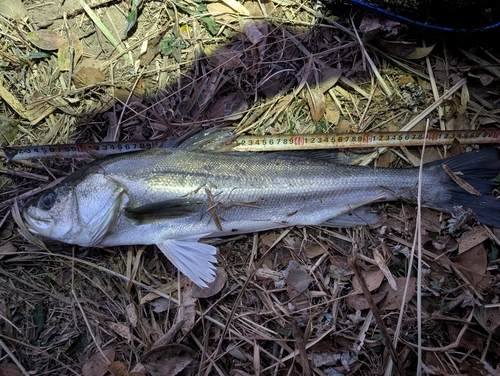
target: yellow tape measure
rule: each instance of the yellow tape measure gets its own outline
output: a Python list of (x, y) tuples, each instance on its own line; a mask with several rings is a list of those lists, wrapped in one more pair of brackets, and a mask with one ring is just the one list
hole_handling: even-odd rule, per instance
[[(298, 150), (361, 148), (408, 146), (422, 146), (425, 136), (424, 132), (411, 131), (409, 132), (374, 132), (339, 134), (278, 135), (246, 136), (240, 136), (216, 150), (222, 151), (265, 151)], [(451, 144), (455, 139), (466, 144), (492, 144), (500, 142), (500, 130), (479, 130), (477, 131), (429, 131), (425, 141), (427, 145), (444, 145)]]
[[(494, 129), (492, 130), (462, 131), (428, 131), (426, 139), (424, 132), (413, 131), (407, 132), (373, 132), (338, 134), (277, 135), (250, 135), (226, 137), (220, 142), (213, 142), (206, 146), (205, 150), (222, 152), (241, 151), (276, 151), (328, 149), (365, 148), (409, 146), (422, 146), (425, 137), (426, 145), (447, 145), (457, 140), (464, 144), (500, 144), (500, 130)], [(55, 158), (95, 158), (118, 153), (164, 147), (168, 144), (168, 141), (155, 140), (151, 141), (132, 141), (70, 144), (7, 147), (1, 149), (7, 161), (26, 159)]]

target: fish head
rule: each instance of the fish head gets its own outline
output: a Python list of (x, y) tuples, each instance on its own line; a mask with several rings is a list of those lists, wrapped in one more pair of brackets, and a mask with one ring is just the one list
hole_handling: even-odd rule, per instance
[(28, 229), (33, 233), (57, 240), (64, 240), (70, 235), (74, 226), (72, 215), (75, 202), (75, 196), (72, 187), (64, 186), (59, 186), (45, 192), (27, 202), (22, 211), (23, 218)]
[(127, 202), (125, 191), (121, 185), (101, 174), (94, 174), (83, 179), (79, 179), (75, 182), (71, 177), (52, 189), (44, 192), (39, 196), (32, 199), (23, 207), (22, 214), (27, 228), (33, 233), (67, 243), (88, 246), (98, 245), (116, 222), (124, 203)]

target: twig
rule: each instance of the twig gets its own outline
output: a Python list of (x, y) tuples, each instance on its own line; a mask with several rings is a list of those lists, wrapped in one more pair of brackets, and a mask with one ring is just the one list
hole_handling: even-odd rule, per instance
[(108, 29), (102, 22), (97, 15), (83, 0), (79, 0), (82, 7), (94, 23), (118, 52), (120, 53), (124, 53), (124, 50), (121, 45), (114, 37)]
[(369, 304), (371, 310), (379, 327), (384, 340), (390, 354), (392, 360), (396, 366), (397, 371), (400, 376), (406, 375), (402, 366), (399, 360), (396, 349), (394, 346), (390, 336), (380, 314), (380, 312), (374, 301), (364, 278), (357, 262), (356, 263), (356, 258), (349, 258), (349, 264), (358, 280), (359, 281), (363, 291), (363, 293)]
[(25, 376), (30, 376), (30, 375), (25, 369), (19, 361), (10, 350), (6, 345), (0, 338), (0, 345), (11, 359), (16, 365), (23, 374)]

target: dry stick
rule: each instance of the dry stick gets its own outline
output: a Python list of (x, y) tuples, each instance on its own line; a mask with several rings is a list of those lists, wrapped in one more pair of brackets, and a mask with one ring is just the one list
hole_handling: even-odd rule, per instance
[[(430, 122), (427, 120), (421, 155), (421, 161), (419, 169), (419, 175), (417, 191), (417, 212), (416, 235), (414, 238), (412, 246), (411, 253), (408, 263), (409, 266), (403, 295), (394, 340), (394, 346), (396, 346), (399, 339), (399, 333), (401, 328), (405, 303), (410, 281), (411, 273), (416, 246), (418, 248), (417, 297), (417, 310), (418, 332), (418, 345), (419, 367), (421, 371), (421, 322), (422, 318), (421, 313), (421, 282), (422, 260), (421, 233), (421, 227), (420, 223), (421, 217), (421, 181), (423, 165), (423, 157), (425, 149), (425, 141)], [(385, 376), (390, 376), (393, 365), (390, 358), (385, 372)], [(417, 373), (422, 372), (417, 370)]]
[[(223, 341), (227, 332), (230, 331), (229, 326), (230, 321), (232, 320), (236, 312), (237, 306), (250, 282), (254, 275), (257, 269), (260, 268), (266, 257), (274, 247), (277, 244), (288, 234), (290, 230), (286, 230), (282, 234), (271, 246), (261, 257), (261, 260), (257, 264), (256, 268), (252, 272), (247, 278), (233, 304), (233, 308), (232, 308), (227, 320), (228, 324), (224, 325), (223, 330), (220, 336), (220, 340), (215, 351), (211, 354), (217, 354), (220, 350)], [(253, 342), (249, 340), (246, 340), (253, 346)], [(246, 337), (241, 336), (242, 339)], [(271, 357), (276, 360), (274, 356)], [(209, 372), (210, 368), (206, 371)]]
[[(3, 338), (9, 341), (25, 347), (31, 350), (32, 351), (43, 355), (57, 363), (62, 367), (69, 371), (70, 372), (78, 376), (81, 375), (75, 371), (70, 367), (58, 359), (36, 346), (31, 345), (18, 340), (13, 338), (11, 338), (1, 333), (0, 334), (0, 338)], [(30, 375), (28, 372), (26, 375)]]
[[(400, 131), (409, 131), (422, 120), (426, 118), (431, 112), (440, 106), (442, 102), (448, 99), (459, 89), (466, 83), (466, 79), (461, 79), (457, 84), (452, 87), (449, 91), (445, 93), (436, 101), (422, 112), (405, 126)], [(387, 146), (382, 148), (379, 148), (377, 152), (374, 152), (364, 157), (364, 161), (359, 165), (367, 165), (374, 159), (387, 150)]]
[[(472, 309), (467, 319), (465, 324), (460, 331), (457, 336), (454, 342), (449, 344), (445, 346), (437, 347), (429, 347), (423, 346), (420, 348), (424, 351), (433, 352), (445, 352), (455, 348), (459, 346), (463, 336), (465, 332), (469, 327), (472, 319), (474, 315), (474, 309)], [(413, 343), (407, 341), (401, 338), (401, 342), (410, 347), (419, 347)]]
[[(240, 333), (233, 329), (226, 328), (224, 324), (210, 316), (206, 315), (201, 311), (195, 310), (196, 314), (206, 317), (205, 319), (220, 327), (225, 329), (232, 335), (252, 346), (254, 342), (245, 337)], [(111, 270), (81, 259), (75, 259), (75, 260), (82, 264), (126, 281), (126, 282), (130, 282), (130, 278), (112, 270)], [(178, 305), (181, 303), (177, 299), (139, 281), (132, 281), (133, 284), (166, 299), (174, 304)], [(40, 254), (70, 260), (74, 259), (74, 257), (60, 254), (57, 255), (49, 253), (42, 253)], [(262, 349), (261, 351), (269, 357), (282, 365), (282, 361), (266, 350)], [(15, 254), (28, 253), (30, 252), (18, 252)], [(17, 278), (13, 276), (9, 275), (9, 273), (3, 272), (13, 278)], [(103, 316), (99, 312), (98, 315)], [(95, 314), (93, 311), (89, 310), (91, 312)], [(25, 283), (22, 279), (21, 282)], [(38, 290), (42, 291), (44, 290), (40, 289)]]
[[(417, 306), (418, 350), (418, 362), (417, 375), (420, 376), (422, 373), (422, 238), (421, 221), (422, 215), (421, 211), (422, 205), (421, 198), (422, 200), (422, 187), (423, 161), (426, 143), (425, 140), (426, 139), (430, 121), (427, 120), (425, 131), (425, 135), (422, 146), (420, 167), (419, 168), (419, 174), (417, 190), (417, 213), (416, 230), (418, 259), (417, 278)], [(409, 283), (409, 277), (406, 282)]]
[(303, 336), (299, 328), (296, 320), (293, 320), (292, 323), (293, 333), (296, 344), (296, 348), (298, 349), (300, 356), (300, 363), (302, 367), (304, 376), (311, 376), (311, 371), (308, 357), (307, 356), (306, 349)]
[[(439, 98), (439, 93), (432, 68), (432, 65), (430, 61), (429, 56), (426, 56), (426, 64), (432, 91), (435, 100), (436, 102)], [(437, 107), (439, 117), (440, 125), (440, 129), (442, 130), (446, 130), (444, 118), (444, 110), (442, 106)], [(425, 41), (422, 46), (425, 47)]]
[(354, 272), (355, 275), (360, 283), (364, 295), (368, 302), (368, 303), (383, 336), (391, 357), (393, 361), (396, 365), (397, 371), (400, 376), (405, 376), (405, 373), (400, 362), (395, 348), (393, 344), (390, 336), (380, 314), (378, 308), (375, 303), (360, 269), (357, 263), (355, 258), (349, 258), (349, 264)]
[(0, 347), (4, 348), (3, 349), (11, 359), (17, 366), (24, 376), (30, 376), (30, 375), (25, 369), (19, 361), (9, 349), (7, 345), (0, 339)]

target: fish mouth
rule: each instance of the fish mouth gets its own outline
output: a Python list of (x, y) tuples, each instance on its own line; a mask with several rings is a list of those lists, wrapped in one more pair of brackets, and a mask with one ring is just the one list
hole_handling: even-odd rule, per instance
[(42, 235), (39, 231), (43, 229), (48, 229), (52, 223), (52, 218), (45, 218), (39, 217), (28, 212), (27, 208), (22, 209), (22, 217), (27, 225), (28, 230), (33, 233)]

